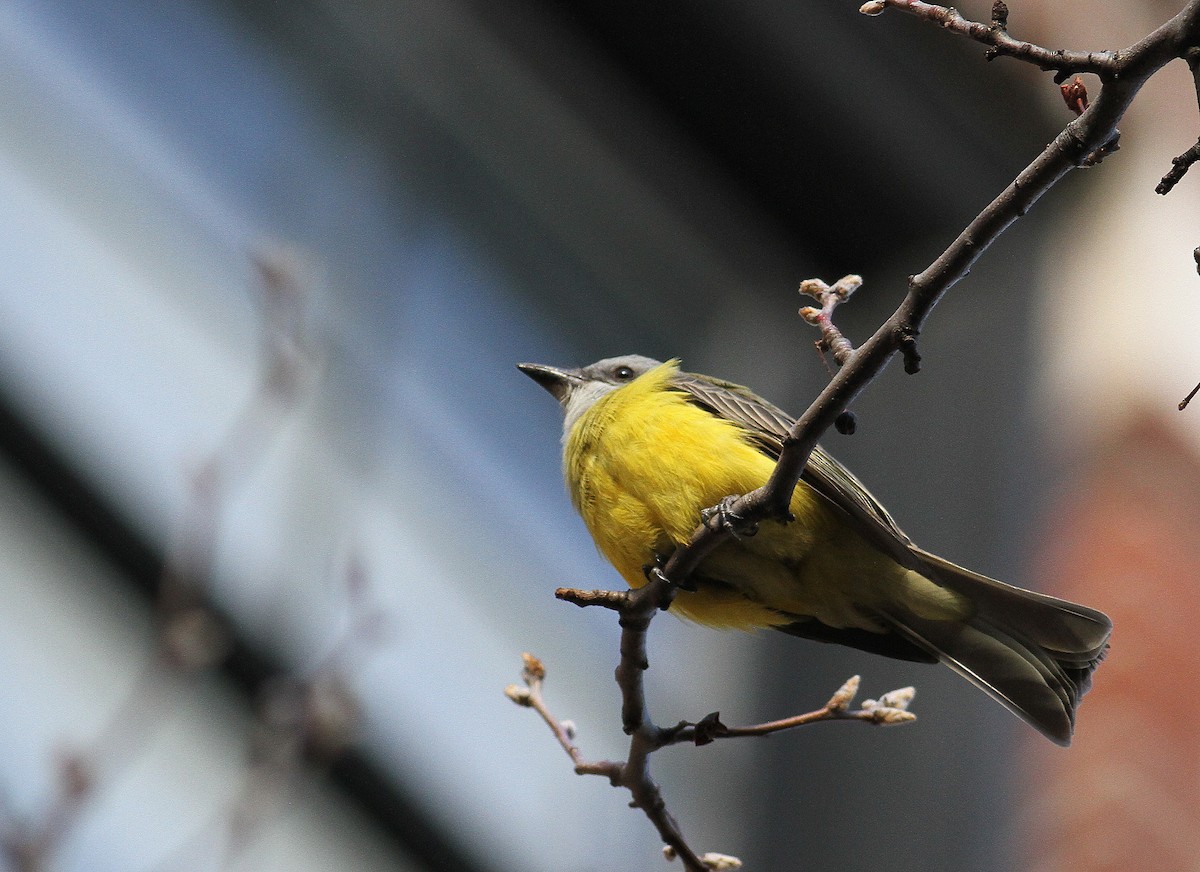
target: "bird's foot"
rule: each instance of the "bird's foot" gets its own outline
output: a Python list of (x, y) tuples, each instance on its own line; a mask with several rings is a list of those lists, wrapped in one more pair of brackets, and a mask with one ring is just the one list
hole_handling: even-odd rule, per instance
[(758, 523), (748, 523), (746, 519), (735, 511), (733, 507), (740, 498), (739, 496), (726, 496), (715, 507), (704, 509), (701, 514), (703, 523), (710, 528), (722, 530), (736, 539), (750, 538), (758, 532)]

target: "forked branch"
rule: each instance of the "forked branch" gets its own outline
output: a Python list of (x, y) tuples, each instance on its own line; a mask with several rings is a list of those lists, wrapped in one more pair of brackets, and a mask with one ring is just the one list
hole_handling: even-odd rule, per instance
[[(1156, 189), (1156, 193), (1163, 195), (1168, 194), (1194, 164), (1200, 159), (1200, 139), (1192, 147), (1172, 160), (1172, 168), (1162, 179)], [(1200, 106), (1200, 47), (1194, 47), (1185, 54), (1185, 58), (1191, 70), (1195, 87), (1197, 105)]]
[[(907, 710), (915, 691), (910, 687), (893, 691), (876, 700), (865, 700), (859, 709), (850, 709), (859, 688), (859, 676), (852, 677), (821, 708), (808, 713), (766, 723), (741, 727), (726, 727), (715, 712), (696, 722), (682, 722), (668, 729), (655, 726), (647, 717), (641, 675), (647, 665), (635, 651), (644, 648), (645, 630), (654, 612), (634, 617), (643, 628), (623, 630), (622, 664), (627, 669), (618, 668), (618, 679), (625, 709), (640, 712), (643, 719), (632, 729), (625, 729), (631, 736), (628, 758), (623, 761), (588, 761), (575, 744), (575, 728), (571, 722), (559, 720), (550, 711), (542, 693), (546, 670), (541, 661), (529, 653), (523, 654), (523, 685), (508, 685), (504, 692), (512, 701), (537, 712), (571, 760), (576, 774), (605, 776), (613, 786), (629, 789), (635, 807), (641, 808), (659, 832), (668, 859), (680, 858), (688, 872), (741, 868), (741, 861), (729, 855), (714, 853), (701, 854), (690, 847), (666, 807), (659, 788), (650, 775), (649, 758), (653, 752), (670, 745), (685, 743), (704, 745), (721, 738), (762, 736), (823, 721), (854, 721), (881, 726), (910, 723), (917, 717)], [(578, 604), (611, 607), (612, 600), (607, 591), (589, 592), (563, 589), (559, 597)], [(625, 608), (637, 610), (661, 594), (652, 591), (641, 604), (627, 597)], [(624, 634), (641, 634), (643, 642), (624, 645)], [(665, 590), (671, 589), (665, 579), (651, 582)], [(633, 660), (626, 664), (626, 649)]]

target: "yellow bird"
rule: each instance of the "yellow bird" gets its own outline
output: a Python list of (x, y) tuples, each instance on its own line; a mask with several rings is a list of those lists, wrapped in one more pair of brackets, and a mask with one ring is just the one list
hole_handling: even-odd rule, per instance
[[(707, 557), (674, 601), (671, 611), (707, 626), (743, 629), (771, 627), (799, 637), (840, 644), (899, 659), (946, 664), (1058, 744), (1070, 744), (1078, 704), (1106, 650), (1112, 622), (1100, 611), (994, 581), (920, 549), (903, 533), (888, 513), (850, 472), (818, 446), (791, 498), (792, 523), (763, 522), (755, 535), (728, 540)], [(634, 354), (604, 360), (576, 370), (520, 363), (521, 369), (559, 400), (564, 410), (563, 467), (569, 493), (599, 549), (633, 588), (645, 584), (645, 569), (691, 538), (704, 509), (763, 485), (771, 473), (793, 418), (742, 386), (680, 370), (678, 359), (663, 363)]]

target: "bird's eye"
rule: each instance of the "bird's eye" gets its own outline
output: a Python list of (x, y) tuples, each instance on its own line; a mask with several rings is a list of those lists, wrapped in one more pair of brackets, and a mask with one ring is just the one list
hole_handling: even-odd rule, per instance
[(633, 378), (634, 372), (632, 368), (625, 365), (620, 365), (614, 371), (614, 375), (617, 380), (622, 381), (627, 381)]

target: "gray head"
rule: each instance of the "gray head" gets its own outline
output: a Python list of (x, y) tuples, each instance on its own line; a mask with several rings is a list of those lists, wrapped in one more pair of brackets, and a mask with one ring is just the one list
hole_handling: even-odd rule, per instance
[(659, 361), (639, 355), (626, 355), (602, 360), (581, 368), (565, 369), (538, 364), (518, 363), (518, 368), (552, 394), (562, 405), (564, 412), (564, 438), (574, 424), (595, 402), (608, 393), (632, 381), (644, 373), (660, 365)]

